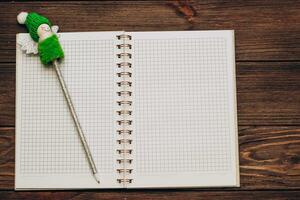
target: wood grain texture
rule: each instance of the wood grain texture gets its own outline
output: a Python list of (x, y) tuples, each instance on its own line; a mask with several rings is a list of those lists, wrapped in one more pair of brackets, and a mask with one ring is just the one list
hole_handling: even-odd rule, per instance
[[(269, 126), (265, 127), (241, 126), (239, 128), (239, 140), (240, 162), (241, 188), (231, 188), (234, 190), (246, 190), (269, 189), (300, 189), (300, 127), (273, 127)], [(14, 185), (14, 154), (15, 128), (0, 128), (0, 189), (13, 189)]]
[(300, 195), (300, 191), (258, 191), (254, 193), (249, 191), (238, 192), (234, 191), (207, 191), (185, 190), (176, 191), (174, 190), (127, 190), (123, 191), (117, 190), (112, 190), (110, 191), (94, 191), (79, 192), (73, 191), (67, 192), (63, 191), (51, 192), (21, 192), (1, 191), (0, 196), (4, 199), (20, 199), (25, 200), (40, 199), (44, 199), (51, 200), (49, 199), (62, 200), (70, 199), (75, 200), (83, 200), (90, 199), (107, 200), (111, 199), (120, 200), (164, 200), (168, 199), (177, 200), (187, 199), (192, 200), (207, 200), (211, 199), (216, 200), (241, 200), (239, 199), (248, 200), (258, 199), (271, 200), (298, 200)]
[[(238, 121), (239, 125), (300, 125), (300, 62), (237, 62), (237, 89), (238, 111)], [(5, 126), (14, 126), (15, 120), (15, 65), (11, 63), (0, 63), (0, 108), (1, 112), (0, 117), (0, 125)]]
[(1, 3), (0, 10), (0, 30), (6, 30), (0, 34), (0, 62), (15, 62), (15, 34), (19, 32), (25, 32), (25, 28), (17, 24), (16, 19), (17, 13), (24, 10), (31, 11), (35, 11), (50, 17), (53, 22), (61, 27), (61, 31), (67, 32), (74, 31), (118, 31), (122, 30), (131, 31), (154, 31), (187, 30), (203, 30), (234, 29), (236, 34), (236, 58), (238, 61), (277, 60), (300, 60), (300, 27), (300, 2), (295, 0), (277, 1), (210, 1), (212, 0), (198, 1), (99, 1), (51, 2), (7, 2)]
[[(294, 0), (276, 1), (260, 0), (244, 1), (240, 0), (232, 1), (213, 0), (149, 1), (144, 0), (128, 1), (36, 1), (30, 2), (5, 0), (0, 3), (0, 177), (0, 199), (149, 199), (220, 199), (224, 200), (231, 199), (299, 199), (300, 193), (300, 1)], [(63, 32), (78, 31), (150, 31), (203, 30), (234, 29), (236, 44), (238, 112), (240, 155), (241, 188), (197, 189), (167, 190), (112, 190), (90, 191), (38, 192), (22, 192), (4, 191), (14, 189), (14, 164), (15, 140), (14, 136), (15, 100), (15, 33), (25, 32), (25, 28), (16, 23), (17, 12), (24, 11), (35, 11), (48, 16), (54, 24), (58, 24)]]
[(10, 64), (0, 64), (0, 116), (0, 127), (3, 126), (14, 126), (15, 108), (15, 69), (11, 67), (13, 66)]
[[(15, 149), (15, 133), (14, 128), (0, 128), (0, 190), (5, 189), (13, 189), (14, 187), (14, 179)], [(1, 200), (1, 195), (0, 198)]]

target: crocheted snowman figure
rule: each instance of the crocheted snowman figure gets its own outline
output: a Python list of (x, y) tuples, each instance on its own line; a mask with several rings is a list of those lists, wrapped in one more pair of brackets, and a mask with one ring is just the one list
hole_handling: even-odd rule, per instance
[(51, 63), (55, 59), (59, 59), (64, 57), (63, 51), (60, 45), (56, 34), (58, 30), (58, 26), (52, 26), (50, 21), (46, 18), (34, 12), (30, 13), (22, 12), (17, 16), (17, 20), (19, 24), (25, 24), (29, 32), (30, 37), (23, 37), (17, 41), (23, 51), (24, 51), (28, 54), (40, 54), (40, 58), (43, 64), (47, 65)]

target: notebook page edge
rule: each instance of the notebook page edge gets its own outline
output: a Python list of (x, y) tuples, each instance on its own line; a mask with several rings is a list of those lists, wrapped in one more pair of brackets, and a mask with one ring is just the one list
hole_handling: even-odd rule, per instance
[[(19, 131), (20, 127), (20, 120), (21, 112), (20, 114), (21, 103), (21, 99), (22, 83), (21, 85), (22, 76), (21, 78), (22, 72), (22, 63), (20, 59), (21, 59), (22, 50), (21, 49), (17, 42), (16, 43), (16, 94), (15, 98), (16, 100), (16, 104), (15, 117), (16, 115), (15, 124), (16, 129), (15, 134), (15, 172), (14, 187), (16, 191), (18, 187), (19, 170), (20, 166), (19, 167), (20, 161), (19, 162), (20, 139), (20, 135)], [(23, 34), (16, 34), (16, 41), (18, 41), (20, 37), (22, 37)]]
[(237, 93), (236, 74), (236, 70), (235, 51), (235, 31), (233, 30), (231, 31), (232, 37), (232, 52), (233, 70), (233, 86), (234, 104), (233, 102), (234, 107), (235, 117), (234, 116), (235, 132), (235, 139), (236, 143), (235, 145), (236, 163), (236, 187), (240, 187), (240, 177), (239, 158), (239, 149), (238, 128), (237, 109)]

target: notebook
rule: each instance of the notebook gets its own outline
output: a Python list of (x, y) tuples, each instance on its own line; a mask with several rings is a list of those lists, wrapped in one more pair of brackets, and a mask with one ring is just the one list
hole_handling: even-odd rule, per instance
[[(239, 172), (238, 153), (234, 42), (234, 32), (230, 30), (219, 31), (130, 32), (93, 32), (59, 33), (58, 36), (65, 52), (65, 58), (61, 63), (61, 69), (82, 127), (100, 175), (100, 185), (94, 180), (73, 122), (54, 70), (41, 64), (38, 56), (25, 54), (17, 44), (16, 87), (16, 151), (15, 190), (63, 189), (142, 188), (221, 187), (239, 187)], [(30, 35), (22, 33), (17, 35), (17, 41)]]

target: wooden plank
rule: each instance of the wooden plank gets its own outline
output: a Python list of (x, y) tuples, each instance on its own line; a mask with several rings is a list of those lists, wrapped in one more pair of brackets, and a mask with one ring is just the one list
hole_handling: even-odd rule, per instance
[[(259, 127), (245, 126), (239, 126), (239, 142), (240, 162), (241, 188), (231, 188), (234, 190), (246, 190), (269, 189), (300, 189), (300, 127), (294, 126), (290, 127), (264, 126)], [(0, 189), (13, 189), (14, 185), (14, 147), (15, 143), (14, 132), (14, 128), (0, 128)]]
[(300, 127), (247, 127), (239, 126), (239, 146), (241, 181), (242, 188), (252, 189), (281, 188), (299, 188), (300, 178)]
[[(237, 62), (237, 88), (238, 110), (238, 121), (239, 125), (300, 125), (300, 66), (300, 62)], [(14, 126), (15, 114), (15, 65), (10, 63), (6, 64), (1, 63), (0, 66), (0, 108), (1, 112), (0, 117), (0, 126)]]
[(184, 190), (138, 190), (125, 190), (109, 191), (105, 190), (105, 191), (96, 192), (88, 191), (83, 192), (79, 191), (67, 191), (45, 192), (21, 192), (5, 191), (1, 191), (0, 194), (3, 199), (20, 199), (24, 200), (39, 199), (54, 199), (58, 200), (73, 199), (79, 200), (92, 199), (106, 200), (110, 199), (129, 200), (169, 200), (167, 199), (178, 200), (186, 199), (193, 200), (207, 200), (211, 199), (216, 200), (241, 200), (239, 199), (248, 200), (258, 199), (271, 200), (298, 200), (300, 193), (299, 191), (256, 191), (255, 193), (248, 191), (239, 192), (237, 191), (206, 191)]
[(3, 126), (12, 126), (14, 125), (15, 111), (15, 69), (11, 67), (13, 65), (11, 64), (7, 65), (7, 64), (2, 65), (1, 63), (0, 66), (0, 116), (0, 127)]
[(14, 187), (14, 174), (15, 154), (15, 137), (14, 132), (15, 134), (14, 128), (0, 128), (0, 190), (3, 189), (13, 189)]
[(258, 62), (254, 63), (237, 63), (237, 84), (238, 116), (238, 123), (241, 125), (299, 125), (300, 121), (300, 98), (300, 73), (299, 62), (292, 63), (280, 62)]
[(0, 10), (0, 29), (6, 31), (0, 34), (0, 62), (15, 62), (15, 34), (19, 32), (24, 32), (25, 28), (17, 24), (16, 19), (17, 13), (23, 10), (30, 11), (35, 11), (50, 17), (54, 23), (60, 25), (62, 31), (66, 32), (75, 31), (117, 31), (121, 30), (134, 31), (206, 30), (233, 29), (236, 31), (236, 57), (238, 61), (277, 60), (299, 60), (300, 56), (300, 15), (300, 2), (295, 0), (279, 1), (211, 1), (207, 0), (205, 1), (101, 1), (51, 2), (7, 2), (1, 3)]

